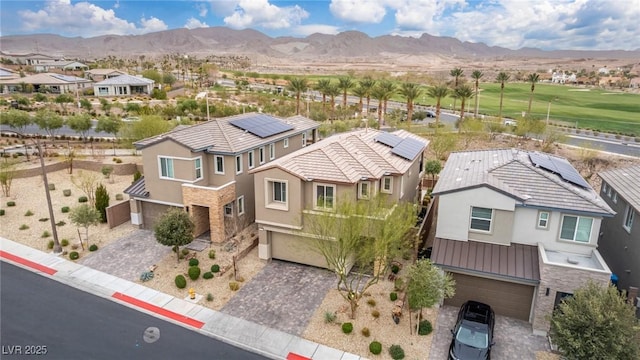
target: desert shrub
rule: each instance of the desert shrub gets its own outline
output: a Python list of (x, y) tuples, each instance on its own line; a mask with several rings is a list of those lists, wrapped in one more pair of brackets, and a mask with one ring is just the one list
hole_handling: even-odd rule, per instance
[(155, 274), (151, 271), (144, 271), (146, 272), (142, 272), (140, 276), (140, 280), (143, 282), (149, 281), (149, 280), (153, 279), (154, 275)]
[(29, 226), (25, 224), (22, 224), (19, 228), (19, 230), (25, 230), (29, 229)]
[(88, 202), (88, 200), (87, 196), (81, 196), (78, 198), (78, 202), (80, 203), (84, 203)]
[(51, 233), (49, 231), (45, 230), (45, 232), (44, 230), (41, 236), (41, 238), (47, 238), (51, 236)]
[(370, 331), (367, 327), (363, 327), (365, 328), (361, 329), (361, 334), (366, 337), (369, 337), (370, 335)]
[(5, 210), (4, 209), (0, 209), (0, 216), (6, 215), (5, 214)]
[(394, 283), (394, 289), (397, 291), (403, 291), (404, 287), (405, 287), (404, 280), (401, 278), (397, 278)]
[(65, 189), (63, 190), (63, 194), (65, 197), (69, 197), (71, 194), (71, 190), (69, 189)]
[(395, 292), (391, 292), (390, 295), (390, 300), (392, 301), (396, 301), (398, 297), (397, 293)]
[(373, 310), (371, 313), (371, 314), (374, 318), (378, 318), (380, 316), (380, 312), (377, 310)]
[(100, 212), (101, 218), (101, 222), (107, 222), (106, 208), (109, 206), (109, 202), (110, 198), (107, 190), (105, 186), (100, 183), (95, 191), (95, 208)]
[(54, 245), (55, 244), (53, 240), (50, 240), (47, 244), (47, 249), (51, 249), (49, 250), (53, 249)]
[(206, 299), (206, 300), (210, 302), (214, 300), (213, 294), (209, 293), (208, 292)]
[(24, 216), (33, 216), (34, 214), (31, 210), (27, 210), (27, 211)]
[(347, 322), (342, 324), (342, 329), (343, 333), (348, 334), (352, 332), (353, 330), (353, 324), (349, 322)]
[(220, 266), (217, 264), (215, 264), (211, 266), (211, 272), (214, 273), (218, 273), (220, 270)]
[(49, 220), (49, 218), (41, 218), (37, 221), (42, 222), (50, 221)]
[(58, 221), (55, 225), (59, 227), (66, 225), (66, 222), (64, 221)]
[(229, 282), (229, 286), (230, 290), (235, 291), (239, 290), (239, 286), (240, 287), (238, 282), (232, 281), (233, 282)]
[(141, 172), (140, 171), (136, 171), (133, 176), (133, 181), (134, 183), (139, 180), (142, 176)]
[(95, 244), (91, 244), (93, 245), (89, 246), (89, 251), (93, 252), (94, 251), (98, 250), (98, 246)]
[(77, 250), (79, 247), (79, 245), (77, 244), (72, 244), (71, 247), (72, 250)]
[(213, 273), (211, 272), (206, 272), (203, 274), (203, 278), (206, 279), (210, 279), (214, 277)]
[(368, 299), (367, 302), (368, 305), (372, 307), (374, 307), (376, 305), (376, 301), (373, 299)]
[(216, 251), (214, 249), (210, 249), (208, 253), (209, 259), (215, 259), (216, 255)]
[(189, 264), (190, 268), (192, 266), (198, 266), (199, 264), (199, 263), (198, 259), (194, 258), (193, 258), (189, 260)]
[(389, 353), (392, 358), (392, 359), (397, 360), (404, 359), (405, 355), (404, 351), (400, 345), (392, 345), (389, 349)]
[(61, 208), (61, 212), (64, 213), (68, 213), (70, 210), (71, 209), (67, 206), (65, 206)]
[(115, 158), (114, 161), (115, 163), (120, 164), (123, 162), (122, 159), (119, 158)]
[(48, 184), (48, 189), (51, 191), (55, 190), (55, 184), (51, 183)]
[(391, 267), (391, 270), (393, 274), (397, 274), (399, 272), (400, 268), (397, 264), (393, 264)]
[(369, 348), (370, 352), (375, 355), (377, 355), (381, 353), (382, 351), (382, 345), (381, 343), (377, 341), (374, 341), (370, 343)]
[(337, 316), (336, 315), (334, 312), (326, 311), (325, 310), (324, 317), (324, 322), (327, 323), (331, 323), (335, 322)]
[(67, 239), (62, 239), (60, 244), (64, 247), (69, 245), (69, 240)]
[(119, 193), (115, 195), (115, 200), (119, 201), (123, 200), (123, 194)]
[(185, 256), (189, 254), (189, 249), (183, 248), (181, 251), (182, 255), (184, 255)]
[(201, 273), (201, 269), (197, 266), (190, 266), (188, 270), (188, 274), (189, 278), (193, 280), (197, 280), (199, 277)]
[(16, 203), (13, 201), (9, 201), (6, 203), (7, 207), (12, 207), (16, 206)]
[(69, 258), (72, 260), (77, 260), (79, 257), (79, 253), (77, 251), (73, 251), (69, 253)]
[(240, 282), (244, 282), (245, 281), (244, 277), (240, 276), (236, 276), (236, 281)]
[(182, 289), (186, 287), (187, 283), (185, 277), (182, 275), (177, 275), (174, 281), (176, 285), (179, 289)]
[(425, 320), (427, 319), (420, 321), (419, 325), (418, 334), (421, 335), (429, 335), (433, 330), (432, 325), (429, 320)]

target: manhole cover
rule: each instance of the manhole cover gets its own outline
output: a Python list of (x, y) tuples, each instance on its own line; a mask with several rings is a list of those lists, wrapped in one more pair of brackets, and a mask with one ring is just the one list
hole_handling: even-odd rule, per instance
[(160, 332), (158, 328), (156, 327), (148, 327), (144, 332), (143, 336), (143, 340), (147, 343), (152, 343), (156, 341), (160, 338)]

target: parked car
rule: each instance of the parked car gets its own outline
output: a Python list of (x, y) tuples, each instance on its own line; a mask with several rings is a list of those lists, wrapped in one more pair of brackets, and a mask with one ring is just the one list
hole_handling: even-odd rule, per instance
[(459, 311), (455, 327), (451, 330), (453, 337), (450, 346), (448, 359), (453, 360), (474, 360), (479, 359), (486, 360), (490, 359), (490, 352), (493, 345), (493, 337), (495, 318), (494, 312), (489, 305), (474, 301), (467, 301), (461, 307)]
[(504, 119), (503, 122), (504, 125), (507, 126), (517, 126), (517, 121), (512, 119)]
[(427, 110), (426, 112), (426, 116), (431, 118), (435, 118), (436, 117), (436, 113), (435, 112), (431, 110)]

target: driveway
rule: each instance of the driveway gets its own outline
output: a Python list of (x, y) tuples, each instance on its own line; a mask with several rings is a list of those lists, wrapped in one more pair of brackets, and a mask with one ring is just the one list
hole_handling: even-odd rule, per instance
[[(550, 351), (549, 345), (546, 337), (533, 335), (531, 325), (527, 322), (499, 315), (496, 315), (494, 339), (495, 344), (491, 352), (491, 358), (499, 360), (515, 359), (530, 360), (536, 360), (536, 351)], [(458, 309), (450, 306), (444, 306), (439, 311), (436, 327), (429, 358), (432, 359), (446, 359), (448, 355), (448, 350), (452, 336), (450, 331), (454, 326), (456, 321)]]

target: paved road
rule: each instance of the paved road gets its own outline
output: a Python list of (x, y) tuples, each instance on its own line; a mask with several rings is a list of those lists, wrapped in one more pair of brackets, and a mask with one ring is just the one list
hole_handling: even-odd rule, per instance
[(590, 137), (578, 135), (567, 135), (567, 138), (563, 142), (567, 144), (580, 147), (584, 147), (596, 150), (631, 156), (640, 157), (640, 143), (636, 142), (632, 139), (628, 141), (605, 139), (601, 137)]
[[(249, 360), (265, 358), (154, 317), (142, 313), (108, 300), (86, 293), (4, 262), (0, 262), (1, 285), (0, 290), (0, 314), (2, 330), (0, 359), (32, 359), (36, 358), (57, 359), (191, 359)], [(46, 356), (25, 355), (28, 350), (46, 351)], [(18, 351), (23, 355), (9, 355)]]

